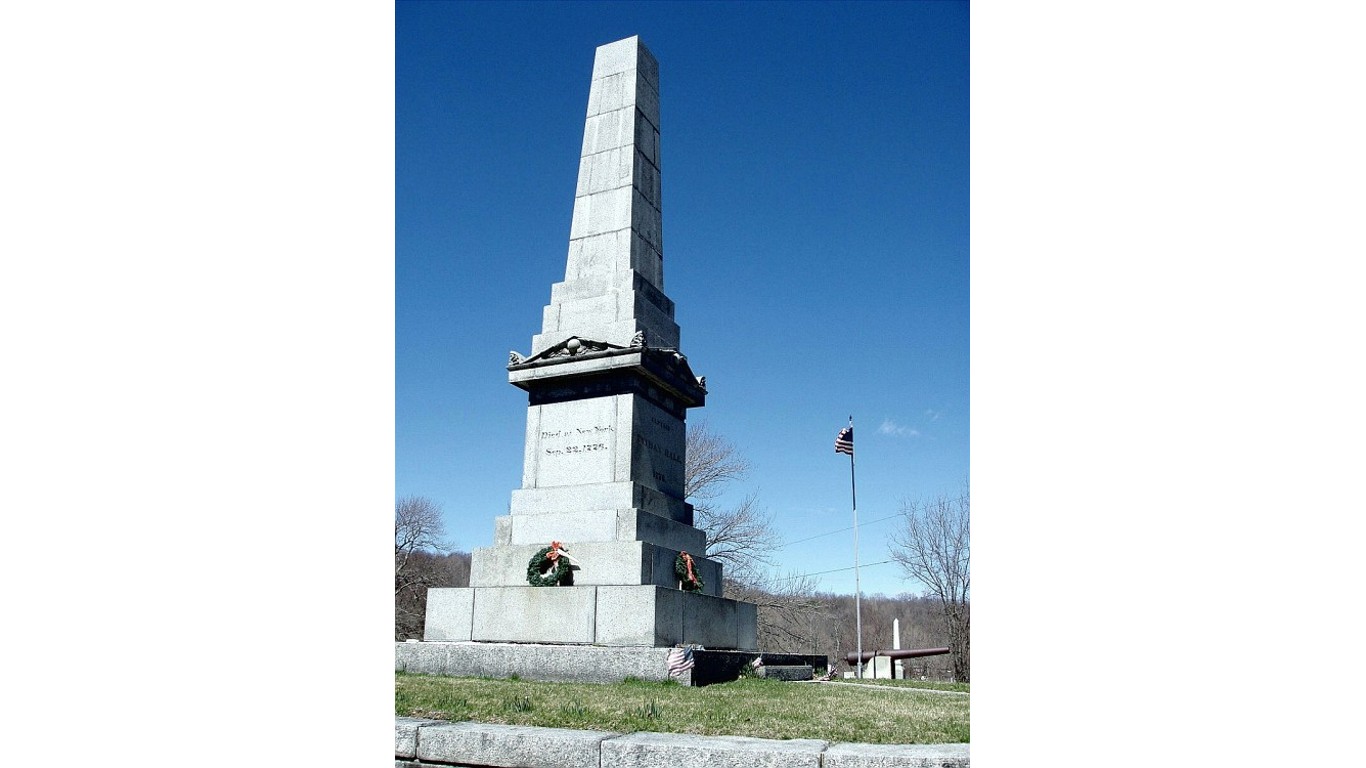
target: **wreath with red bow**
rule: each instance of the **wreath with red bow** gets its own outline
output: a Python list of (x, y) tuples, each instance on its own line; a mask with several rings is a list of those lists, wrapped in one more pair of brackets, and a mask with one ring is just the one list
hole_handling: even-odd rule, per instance
[(679, 554), (675, 561), (675, 573), (680, 585), (680, 589), (691, 592), (702, 591), (704, 584), (696, 572), (693, 558), (685, 551)]
[(562, 556), (567, 552), (558, 541), (553, 541), (550, 546), (541, 549), (530, 559), (527, 570), (527, 582), (533, 586), (558, 586), (566, 583), (570, 574), (570, 564), (567, 557)]

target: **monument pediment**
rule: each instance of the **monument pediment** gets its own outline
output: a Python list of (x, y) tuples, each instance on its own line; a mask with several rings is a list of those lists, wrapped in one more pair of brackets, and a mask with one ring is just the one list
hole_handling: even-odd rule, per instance
[(706, 392), (705, 377), (695, 376), (685, 355), (673, 348), (654, 348), (645, 346), (642, 334), (637, 334), (630, 347), (573, 336), (529, 357), (510, 351), (509, 382), (540, 397), (535, 402), (545, 402), (547, 394), (557, 400), (577, 399), (579, 390), (572, 382), (594, 382), (582, 390), (582, 396), (639, 390), (652, 385), (663, 389), (684, 407), (698, 407), (704, 403)]
[(515, 351), (509, 353), (509, 370), (559, 358), (589, 359), (602, 356), (615, 350), (630, 350), (630, 347), (624, 347), (608, 342), (582, 338), (578, 336), (571, 336), (563, 341), (553, 345), (536, 354), (526, 357)]
[(534, 355), (524, 356), (515, 351), (510, 351), (507, 369), (512, 371), (540, 365), (568, 362), (572, 360), (585, 360), (637, 353), (694, 379), (705, 389), (705, 377), (696, 377), (692, 371), (686, 357), (675, 348), (663, 347), (659, 348), (649, 347), (644, 343), (643, 334), (637, 333), (628, 348), (616, 344), (573, 336)]

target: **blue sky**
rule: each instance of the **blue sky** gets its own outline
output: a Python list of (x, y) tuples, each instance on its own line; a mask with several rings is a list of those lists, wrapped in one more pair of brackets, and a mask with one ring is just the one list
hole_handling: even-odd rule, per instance
[[(566, 4), (398, 3), (396, 15), (396, 493), (431, 497), (443, 506), (452, 540), (463, 550), (491, 545), (493, 524), (521, 479), (526, 396), (506, 382), (507, 351), (528, 352), (552, 283), (562, 279), (594, 47), (637, 33), (660, 62), (665, 291), (676, 303), (684, 353), (709, 386), (708, 405), (688, 414), (730, 439), (754, 465), (749, 480), (733, 486), (723, 504), (756, 490), (787, 545), (776, 552), (780, 573), (832, 571), (853, 565), (853, 531), (850, 504), (849, 461), (833, 452), (833, 439), (851, 414), (856, 421), (861, 577), (865, 593), (919, 591), (887, 561), (886, 538), (901, 498), (959, 493), (969, 478), (969, 122), (968, 11), (966, 3), (578, 3)], [(821, 589), (852, 594), (855, 574), (849, 570), (818, 576)]]

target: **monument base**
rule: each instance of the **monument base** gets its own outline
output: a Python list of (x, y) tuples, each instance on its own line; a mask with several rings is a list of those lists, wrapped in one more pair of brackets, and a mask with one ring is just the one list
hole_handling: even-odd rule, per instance
[(712, 649), (757, 650), (757, 606), (729, 599), (650, 585), (636, 586), (588, 586), (435, 588), (428, 591), (424, 639), (428, 641), (459, 641), (575, 644), (626, 647), (666, 648), (679, 644), (696, 644)]
[(757, 656), (763, 658), (765, 667), (801, 664), (824, 672), (828, 657), (817, 655), (756, 653), (747, 651), (695, 650), (693, 668), (671, 679), (666, 666), (670, 648), (657, 648), (505, 643), (408, 641), (396, 643), (395, 671), (456, 677), (481, 677), (508, 678), (514, 675), (527, 680), (604, 683), (619, 682), (629, 678), (651, 681), (677, 680), (684, 685), (700, 686), (734, 680)]

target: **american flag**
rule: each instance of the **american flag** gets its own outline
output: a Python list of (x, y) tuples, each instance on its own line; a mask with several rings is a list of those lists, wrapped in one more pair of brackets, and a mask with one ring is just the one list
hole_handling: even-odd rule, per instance
[(835, 452), (849, 454), (852, 458), (853, 454), (853, 427), (849, 426), (842, 429), (837, 436), (835, 443)]
[(694, 657), (692, 647), (675, 648), (670, 651), (667, 657), (667, 670), (670, 677), (678, 677), (694, 667)]

